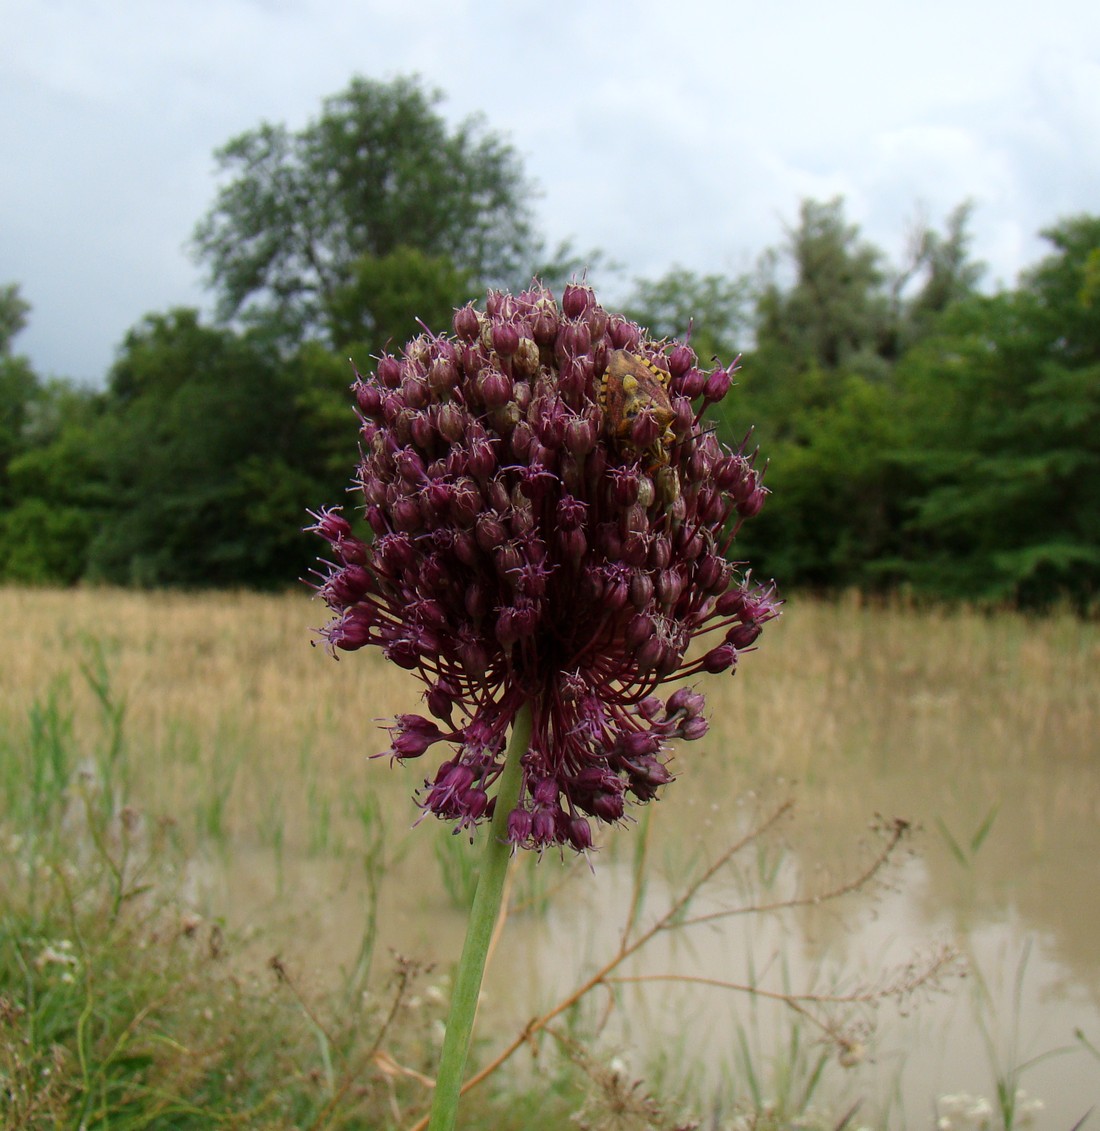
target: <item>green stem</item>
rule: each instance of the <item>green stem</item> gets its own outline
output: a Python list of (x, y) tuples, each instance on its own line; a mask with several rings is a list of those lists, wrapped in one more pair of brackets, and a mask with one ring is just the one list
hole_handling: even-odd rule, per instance
[(529, 747), (532, 726), (530, 705), (525, 703), (516, 715), (503, 771), (500, 777), (488, 842), (485, 848), (456, 978), (435, 1087), (429, 1131), (451, 1131), (455, 1124), (462, 1080), (489, 946), (500, 909), (502, 894), (511, 853), (507, 838), (508, 819), (518, 800), (522, 777), (521, 759)]

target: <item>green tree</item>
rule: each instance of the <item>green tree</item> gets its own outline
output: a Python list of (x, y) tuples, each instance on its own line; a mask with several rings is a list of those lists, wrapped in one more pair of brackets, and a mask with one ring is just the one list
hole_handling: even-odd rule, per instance
[(7, 356), (11, 354), (11, 345), (14, 338), (26, 325), (29, 312), (31, 308), (29, 303), (20, 296), (18, 284), (10, 283), (0, 287), (0, 356)]
[(373, 341), (388, 332), (387, 264), (407, 286), (414, 261), (422, 276), (413, 290), (446, 291), (449, 298), (464, 287), (503, 283), (534, 267), (542, 251), (532, 229), (531, 190), (514, 149), (474, 116), (451, 128), (437, 110), (442, 95), (407, 77), (384, 83), (357, 77), (344, 91), (326, 100), (320, 117), (298, 131), (266, 123), (231, 140), (216, 155), (227, 181), (195, 231), (194, 244), (218, 293), (220, 316), (274, 324), (288, 342), (316, 334), (340, 348), (347, 333)]
[[(892, 342), (891, 310), (886, 286), (887, 270), (881, 250), (863, 240), (857, 226), (847, 224), (841, 197), (824, 203), (808, 200), (802, 202), (798, 226), (789, 230), (785, 248), (765, 254), (756, 306), (757, 348), (772, 365), (799, 372), (816, 368), (826, 371), (857, 368), (878, 372), (876, 361)], [(785, 287), (782, 275), (794, 276)]]
[(0, 287), (0, 506), (10, 505), (9, 464), (27, 447), (35, 413), (35, 406), (41, 395), (40, 383), (28, 360), (13, 353), (13, 339), (25, 327), (30, 306), (20, 295), (17, 283)]
[(675, 267), (656, 280), (637, 279), (625, 305), (627, 314), (649, 329), (655, 337), (683, 338), (690, 333), (691, 343), (704, 364), (715, 355), (728, 365), (744, 346), (749, 333), (751, 314), (750, 280), (746, 278), (729, 278), (716, 274), (700, 275), (681, 267)]
[(959, 303), (941, 325), (941, 332), (910, 354), (899, 369), (904, 395), (900, 417), (908, 422), (906, 460), (919, 476), (919, 487), (911, 501), (905, 573), (914, 586), (941, 594), (1042, 606), (1065, 596), (1085, 607), (1096, 602), (1100, 587), (1100, 323), (1090, 279), (1100, 253), (1100, 217), (1080, 216), (1065, 220), (1043, 234), (1056, 250), (1022, 278), (1016, 291)]
[(367, 357), (384, 349), (397, 349), (418, 332), (420, 323), (436, 331), (449, 332), (453, 311), (468, 301), (475, 289), (470, 275), (455, 268), (450, 259), (442, 256), (431, 257), (409, 246), (401, 246), (383, 256), (363, 255), (350, 264), (350, 280), (334, 291), (328, 302), (331, 339), (348, 350), (361, 343)]
[(972, 240), (969, 225), (974, 206), (969, 202), (962, 202), (948, 215), (945, 232), (939, 233), (924, 221), (915, 225), (910, 241), (909, 263), (895, 275), (893, 286), (895, 319), (898, 326), (897, 345), (899, 354), (934, 331), (936, 320), (949, 308), (975, 294), (986, 267), (971, 257)]
[[(917, 479), (898, 450), (908, 434), (901, 426), (896, 371), (900, 357), (934, 332), (946, 313), (972, 293), (981, 269), (969, 259), (968, 206), (954, 210), (942, 235), (925, 224), (915, 226), (906, 263), (895, 267), (845, 219), (841, 200), (803, 203), (798, 224), (788, 232), (786, 245), (765, 255), (756, 295), (756, 344), (739, 375), (742, 397), (727, 400), (728, 411), (757, 423), (759, 441), (771, 460), (768, 478), (774, 497), (749, 534), (745, 552), (789, 584), (828, 588), (851, 586), (882, 588), (898, 578), (906, 545), (905, 516)], [(722, 424), (728, 441), (741, 439), (732, 421)]]
[(99, 398), (89, 391), (57, 383), (48, 387), (42, 403), (51, 419), (50, 428), (43, 428), (38, 442), (10, 462), (9, 473), (12, 505), (0, 514), (0, 576), (10, 581), (35, 584), (73, 584), (85, 576), (91, 540), (112, 511), (98, 453), (94, 445)]
[(339, 488), (331, 480), (321, 426), (332, 399), (345, 397), (351, 369), (327, 357), (324, 364), (286, 361), (265, 348), (262, 339), (201, 325), (196, 311), (180, 310), (149, 316), (129, 334), (110, 376), (103, 414), (90, 444), (99, 457), (111, 510), (89, 547), (88, 576), (123, 584), (205, 586), (283, 586), (308, 569), (313, 549), (300, 533), (309, 503)]
[(70, 583), (84, 574), (88, 543), (102, 509), (102, 494), (90, 438), (100, 399), (93, 391), (58, 380), (40, 382), (26, 359), (11, 353), (11, 337), (24, 323), (29, 307), (19, 297), (15, 288), (6, 288), (0, 307), (4, 346), (0, 354), (0, 578), (26, 583)]

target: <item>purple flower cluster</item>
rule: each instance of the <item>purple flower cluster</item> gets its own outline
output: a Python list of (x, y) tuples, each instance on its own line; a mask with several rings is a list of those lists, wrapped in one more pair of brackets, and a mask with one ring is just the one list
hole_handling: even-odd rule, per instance
[[(700, 738), (706, 731), (703, 695), (683, 685), (664, 699), (655, 694), (665, 682), (730, 670), (778, 610), (775, 592), (739, 575), (726, 556), (741, 522), (759, 512), (766, 493), (752, 452), (727, 450), (701, 420), (704, 409), (727, 395), (734, 367), (702, 371), (689, 345), (649, 341), (638, 324), (604, 310), (586, 285), (566, 286), (560, 304), (538, 284), (517, 295), (490, 291), (482, 313), (471, 304), (455, 312), (452, 336), (420, 335), (353, 385), (361, 421), (361, 461), (356, 482), (374, 538), (364, 543), (337, 509), (321, 511), (312, 529), (329, 542), (332, 558), (318, 591), (337, 616), (322, 632), (334, 649), (355, 650), (371, 644), (425, 682), (428, 717), (401, 714), (391, 729), (391, 756), (416, 759), (440, 741), (452, 747), (421, 798), (424, 809), (468, 827), (492, 814), (509, 729), (522, 705), (531, 705), (532, 730), (520, 798), (507, 823), (515, 846), (592, 845), (591, 818), (610, 823), (623, 819), (627, 797), (645, 803), (672, 779), (666, 764), (669, 740)], [(709, 648), (688, 649), (697, 636), (720, 633)]]

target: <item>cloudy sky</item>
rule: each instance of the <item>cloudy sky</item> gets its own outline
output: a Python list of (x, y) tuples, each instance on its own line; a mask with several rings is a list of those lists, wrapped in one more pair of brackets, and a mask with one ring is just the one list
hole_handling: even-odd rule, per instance
[(987, 284), (1007, 283), (1043, 253), (1037, 230), (1070, 213), (1100, 211), (1100, 5), (1091, 0), (924, 0), (920, 3), (705, 0), (510, 0), (37, 0), (4, 0), (0, 55), (0, 284), (16, 281), (33, 308), (29, 327), (15, 342), (42, 374), (101, 381), (126, 330), (147, 312), (211, 302), (185, 244), (215, 193), (213, 150), (264, 119), (302, 127), (355, 73), (382, 79), (415, 72), (445, 92), (444, 113), (455, 122), (478, 111), (513, 144), (542, 193), (536, 208), (545, 237), (602, 249), (624, 267), (624, 278), (657, 276), (675, 264), (705, 272), (739, 273), (782, 237), (802, 198), (846, 197), (848, 217), (890, 254), (900, 258), (907, 224), (921, 211), (937, 225), (962, 199), (973, 199), (975, 253), (989, 265)]

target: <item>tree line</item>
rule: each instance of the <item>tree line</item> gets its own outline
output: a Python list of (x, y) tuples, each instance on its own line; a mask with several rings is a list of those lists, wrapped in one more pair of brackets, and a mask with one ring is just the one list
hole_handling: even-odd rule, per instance
[[(263, 122), (217, 151), (222, 183), (192, 241), (218, 305), (212, 322), (188, 308), (148, 314), (125, 336), (102, 389), (40, 377), (13, 344), (31, 309), (15, 283), (0, 288), (0, 580), (27, 583), (282, 587), (309, 572), (315, 549), (301, 533), (307, 507), (342, 501), (353, 461), (349, 355), (363, 365), (426, 326), (445, 331), (452, 309), (494, 286), (522, 287), (535, 275), (554, 287), (584, 270), (599, 285), (601, 254), (545, 244), (533, 220), (534, 190), (514, 149), (478, 117), (450, 126), (437, 109), (441, 96), (412, 78), (383, 83), (357, 78), (300, 131)], [(1011, 288), (985, 294), (970, 248), (970, 207), (961, 204), (940, 229), (914, 223), (901, 263), (864, 239), (839, 200), (804, 202), (781, 243), (744, 276), (701, 275), (676, 267), (657, 280), (636, 280), (623, 306), (658, 337), (690, 334), (701, 359), (743, 357), (738, 389), (715, 424), (726, 443), (739, 444), (749, 424), (766, 457), (772, 498), (738, 549), (787, 590), (894, 592), (1034, 607), (1065, 601), (1095, 610), (1100, 581), (1100, 215), (1063, 218), (1044, 233), (1050, 252)]]

